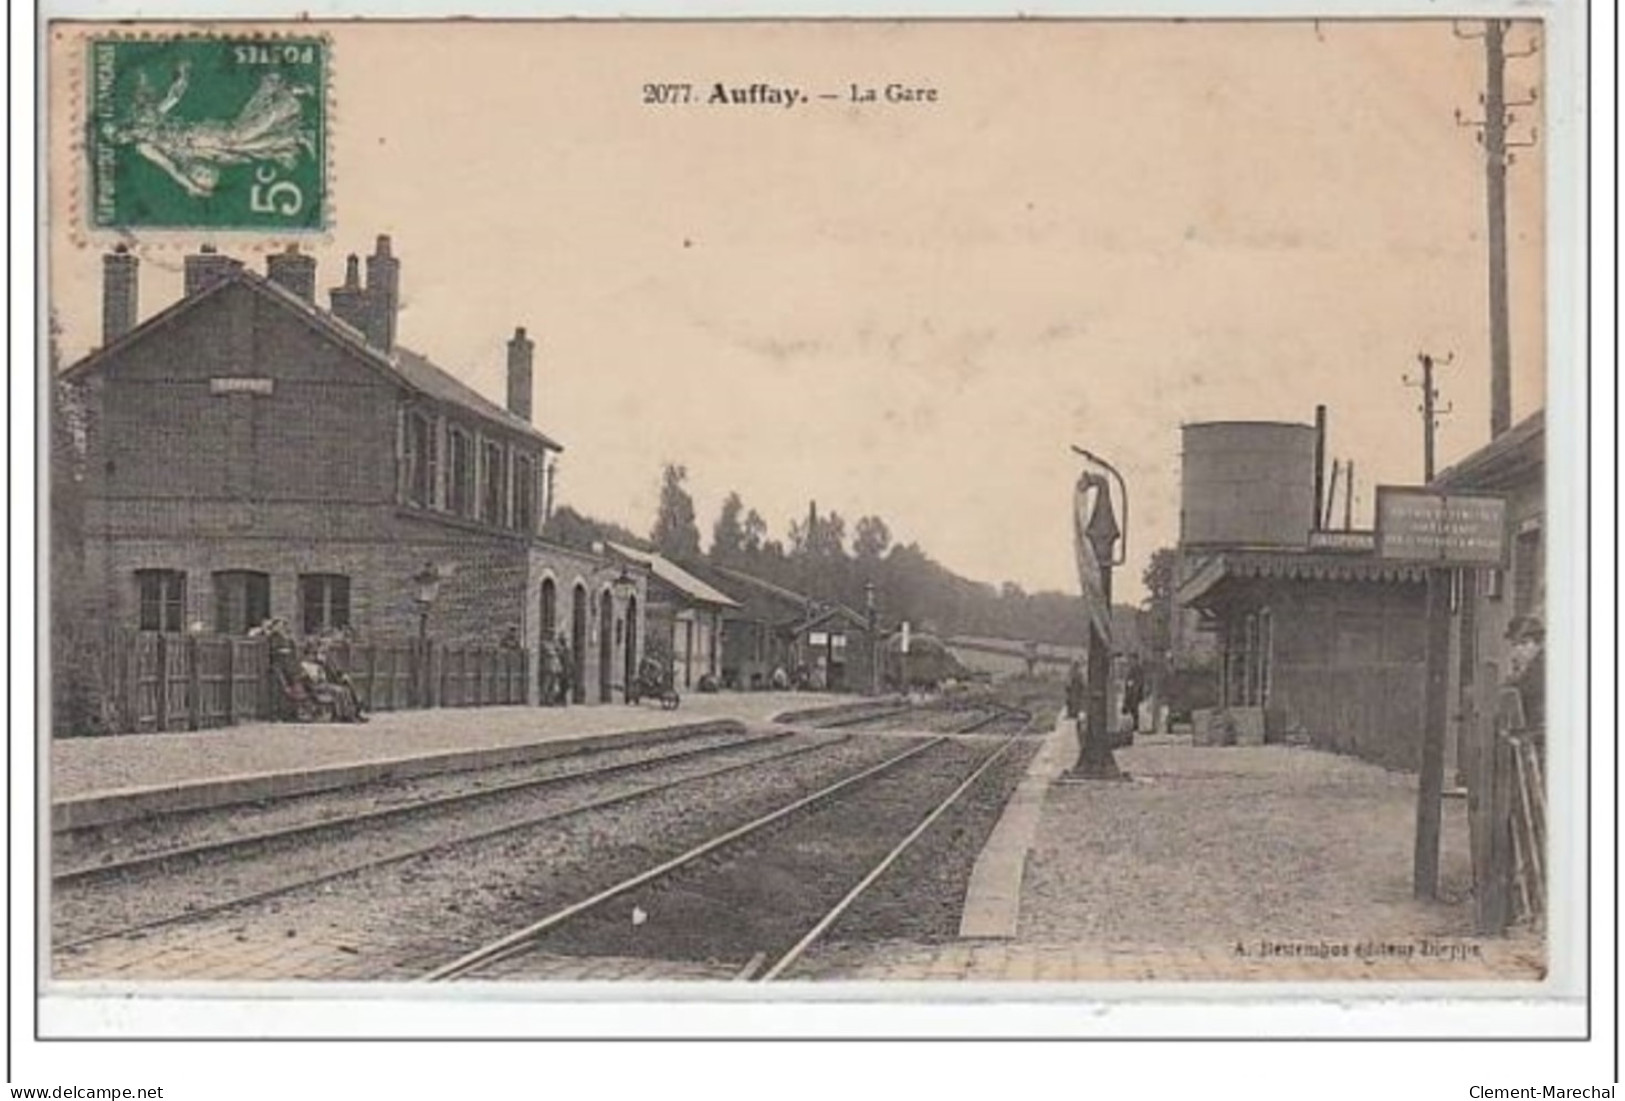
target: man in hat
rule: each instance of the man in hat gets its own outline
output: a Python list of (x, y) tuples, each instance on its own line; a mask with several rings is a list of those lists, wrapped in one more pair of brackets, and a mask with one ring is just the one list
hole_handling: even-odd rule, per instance
[(1543, 730), (1545, 726), (1544, 705), (1545, 671), (1544, 648), (1544, 628), (1540, 619), (1532, 615), (1518, 616), (1509, 624), (1506, 634), (1510, 647), (1508, 669), (1503, 690), (1516, 693), (1516, 707), (1512, 712), (1510, 724), (1514, 729)]

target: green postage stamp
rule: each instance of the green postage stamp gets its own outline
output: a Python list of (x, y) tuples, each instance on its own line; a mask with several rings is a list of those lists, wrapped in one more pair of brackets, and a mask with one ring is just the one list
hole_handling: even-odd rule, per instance
[(90, 223), (96, 229), (157, 228), (319, 230), (327, 227), (327, 39), (319, 37), (177, 38), (95, 38), (90, 41), (89, 119), (87, 141), (91, 187)]

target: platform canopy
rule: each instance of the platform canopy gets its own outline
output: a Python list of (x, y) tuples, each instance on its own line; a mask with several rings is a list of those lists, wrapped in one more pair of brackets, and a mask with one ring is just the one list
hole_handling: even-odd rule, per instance
[(1182, 605), (1199, 608), (1207, 607), (1236, 581), (1267, 580), (1400, 583), (1419, 583), (1425, 579), (1426, 570), (1423, 566), (1379, 560), (1374, 557), (1282, 551), (1229, 551), (1214, 553), (1177, 590), (1177, 600)]

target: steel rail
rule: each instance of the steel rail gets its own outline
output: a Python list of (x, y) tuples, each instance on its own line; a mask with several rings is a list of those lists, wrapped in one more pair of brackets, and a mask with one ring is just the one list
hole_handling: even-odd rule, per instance
[(855, 716), (846, 716), (830, 721), (813, 724), (820, 729), (835, 729), (885, 721), (894, 717), (912, 712), (915, 708), (905, 706), (888, 710), (865, 712)]
[(1025, 730), (1025, 724), (1031, 721), (1031, 714), (1024, 709), (1006, 707), (994, 704), (991, 708), (990, 712), (955, 730), (957, 734), (973, 733), (1002, 720), (1021, 718)]
[(375, 809), (340, 817), (240, 835), (236, 837), (193, 844), (135, 856), (123, 860), (54, 872), (51, 881), (54, 888), (112, 879), (160, 868), (164, 865), (219, 856), (313, 838), (354, 828), (362, 828), (452, 807), (472, 805), (478, 801), (524, 791), (601, 778), (696, 757), (769, 742), (788, 736), (788, 731), (777, 731), (716, 745), (705, 746), (612, 765), (515, 781), (490, 787), (438, 796), (411, 803)]
[(355, 864), (316, 876), (235, 897), (218, 903), (53, 944), (52, 951), (58, 951), (161, 927), (189, 923), (224, 912), (378, 868), (455, 848), (459, 845), (482, 842), (574, 816), (608, 808), (685, 785), (845, 744), (851, 736), (843, 735), (828, 741), (805, 745), (689, 776), (641, 787), (634, 790), (498, 827), (439, 841), (429, 845)]
[(728, 845), (792, 815), (824, 802), (844, 790), (891, 769), (928, 750), (946, 743), (949, 739), (937, 737), (911, 747), (905, 751), (713, 838), (679, 855), (552, 913), (541, 919), (492, 941), (426, 973), (418, 981), (436, 982), (459, 977), (528, 950), (531, 943), (550, 930), (619, 896), (672, 873)]
[(798, 960), (850, 907), (897, 859), (997, 761), (1017, 743), (1012, 739), (1001, 744), (951, 793), (943, 800), (861, 880), (807, 933), (771, 967), (753, 981), (767, 982), (776, 979)]

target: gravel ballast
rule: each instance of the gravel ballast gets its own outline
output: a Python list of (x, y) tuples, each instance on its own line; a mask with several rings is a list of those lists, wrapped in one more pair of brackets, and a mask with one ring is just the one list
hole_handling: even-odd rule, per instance
[(222, 844), (261, 833), (323, 823), (357, 814), (416, 806), (432, 800), (474, 793), (519, 782), (585, 775), (597, 769), (643, 761), (654, 762), (671, 755), (734, 744), (752, 738), (739, 732), (710, 731), (608, 749), (587, 749), (534, 762), (392, 780), (256, 803), (154, 816), (128, 822), (56, 833), (52, 839), (52, 875), (197, 845)]
[[(471, 842), (209, 917), (152, 931), (134, 957), (123, 939), (86, 945), (82, 951), (57, 953), (59, 978), (104, 974), (115, 959), (126, 977), (169, 978), (189, 973), (215, 978), (414, 978), (479, 944), (535, 920), (539, 914), (588, 895), (733, 826), (903, 749), (907, 740), (864, 739), (763, 767), (704, 779), (615, 806), (486, 841)], [(148, 887), (162, 893), (162, 879)]]
[(297, 887), (307, 881), (329, 877), (382, 860), (397, 859), (434, 845), (523, 824), (537, 817), (563, 814), (596, 801), (762, 759), (798, 746), (815, 746), (829, 738), (808, 738), (720, 748), (699, 756), (605, 777), (584, 776), (558, 785), (491, 794), (474, 801), (427, 809), (354, 828), (340, 828), (243, 855), (215, 856), (108, 881), (56, 885), (52, 897), (53, 939), (62, 944), (221, 905), (247, 896)]
[[(599, 910), (546, 935), (538, 945), (540, 952), (725, 962), (742, 966), (758, 951), (771, 963), (805, 934), (998, 747), (989, 743), (949, 740), (840, 794), (830, 801), (738, 843), (670, 876), (610, 901)], [(955, 902), (950, 886), (929, 909), (954, 908), (963, 900), (963, 879)], [(948, 829), (937, 855), (947, 855), (956, 836), (954, 822), (938, 818)], [(967, 844), (966, 876), (981, 844)], [(868, 920), (883, 923), (889, 909), (883, 904)], [(911, 881), (901, 888), (906, 894), (921, 890), (926, 885)], [(929, 864), (913, 864), (914, 875), (931, 868)]]

